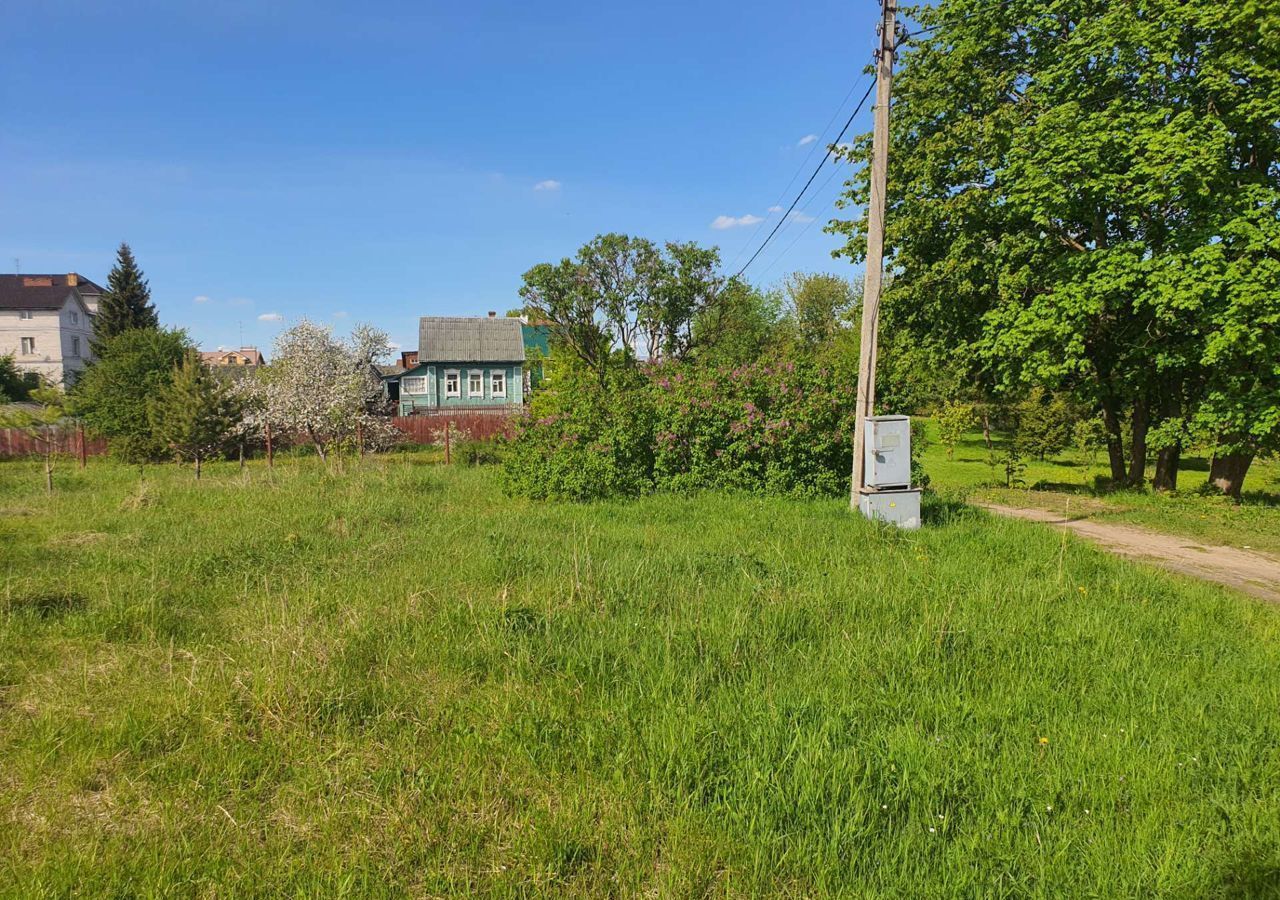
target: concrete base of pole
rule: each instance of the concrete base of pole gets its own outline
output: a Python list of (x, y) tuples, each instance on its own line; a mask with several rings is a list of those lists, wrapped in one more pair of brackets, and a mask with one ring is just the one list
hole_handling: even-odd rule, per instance
[(921, 525), (921, 489), (912, 489), (874, 490), (865, 488), (860, 490), (858, 508), (866, 518), (890, 523), (907, 530), (918, 529)]

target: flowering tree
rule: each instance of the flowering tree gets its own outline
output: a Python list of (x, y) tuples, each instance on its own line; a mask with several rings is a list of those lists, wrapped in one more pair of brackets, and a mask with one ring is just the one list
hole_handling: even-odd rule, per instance
[(263, 370), (259, 382), (244, 389), (254, 395), (250, 422), (259, 427), (271, 426), (308, 437), (323, 461), (336, 445), (353, 442), (371, 450), (391, 443), (395, 431), (388, 418), (375, 362), (391, 352), (386, 333), (366, 325), (357, 326), (348, 340), (335, 339), (329, 328), (304, 320), (276, 338), (272, 363)]

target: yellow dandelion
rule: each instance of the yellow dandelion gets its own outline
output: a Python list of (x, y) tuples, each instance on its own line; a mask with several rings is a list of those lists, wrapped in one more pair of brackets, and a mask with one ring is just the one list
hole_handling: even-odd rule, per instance
[(1038, 737), (1038, 743), (1041, 745), (1046, 745), (1049, 743), (1049, 739), (1045, 736)]

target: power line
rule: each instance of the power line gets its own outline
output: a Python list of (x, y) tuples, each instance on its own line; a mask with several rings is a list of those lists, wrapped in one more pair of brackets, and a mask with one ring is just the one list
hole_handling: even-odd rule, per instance
[(792, 212), (803, 197), (823, 167), (831, 157), (833, 147), (838, 144), (850, 127), (854, 119), (862, 109), (875, 87), (874, 80), (855, 108), (834, 140), (828, 144), (823, 157), (782, 217), (769, 234), (743, 266), (733, 275), (735, 279), (742, 275), (772, 240), (779, 230), (788, 220)]
[[(859, 78), (855, 80), (819, 134), (818, 138), (795, 170), (792, 176), (769, 209), (780, 208), (781, 203), (801, 173), (807, 166), (818, 146), (823, 145), (825, 136), (864, 78), (871, 72), (865, 69)], [(727, 267), (731, 268), (740, 259), (747, 247), (753, 244), (763, 227), (767, 217), (758, 223), (748, 239), (741, 245)]]

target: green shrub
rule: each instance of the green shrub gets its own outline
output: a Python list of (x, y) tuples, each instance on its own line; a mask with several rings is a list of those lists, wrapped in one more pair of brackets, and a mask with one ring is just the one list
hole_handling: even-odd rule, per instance
[(830, 496), (846, 492), (852, 461), (853, 387), (812, 364), (758, 363), (734, 368), (667, 364), (643, 373), (623, 373), (603, 382), (577, 375), (552, 386), (536, 397), (530, 415), (518, 426), (505, 463), (507, 490), (530, 497), (584, 500), (661, 490), (684, 491), (717, 488), (799, 496)]
[(1021, 442), (1021, 450), (1042, 460), (1060, 452), (1068, 446), (1072, 440), (1074, 425), (1077, 417), (1068, 400), (1063, 396), (1047, 392), (1037, 386), (1016, 408), (1017, 432)]
[(603, 383), (590, 373), (569, 372), (535, 395), (529, 414), (517, 423), (513, 437), (507, 442), (503, 469), (505, 486), (508, 492), (533, 498), (584, 501), (613, 496), (635, 496), (653, 489), (652, 426), (653, 414), (643, 379), (634, 373), (613, 373)]

